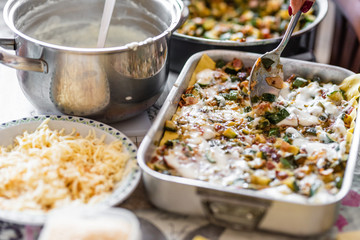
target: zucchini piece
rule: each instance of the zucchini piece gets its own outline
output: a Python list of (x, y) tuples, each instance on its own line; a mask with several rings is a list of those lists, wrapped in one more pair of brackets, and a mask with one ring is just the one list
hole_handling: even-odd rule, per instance
[(238, 135), (237, 134), (232, 128), (228, 128), (223, 132), (223, 136), (227, 137), (228, 138), (234, 138)]
[(207, 20), (206, 18), (202, 26), (203, 27), (205, 31), (209, 31), (209, 30), (213, 29), (217, 22), (215, 19), (211, 18), (207, 18)]
[(264, 101), (271, 102), (275, 102), (276, 98), (277, 97), (273, 94), (268, 93), (264, 93), (262, 96), (262, 100)]
[(296, 182), (296, 181), (295, 177), (291, 176), (292, 177), (288, 177), (282, 181), (282, 183), (288, 186), (293, 192), (297, 192), (299, 191), (299, 187), (297, 183)]
[(174, 122), (170, 120), (166, 120), (165, 125), (165, 130), (176, 132), (177, 130), (177, 126)]
[(220, 35), (219, 39), (222, 40), (230, 40), (232, 34), (230, 32), (226, 32), (226, 33)]
[(341, 100), (345, 100), (344, 99), (343, 95), (341, 91), (334, 91), (332, 92), (327, 95), (329, 99), (337, 103), (343, 101)]
[(215, 95), (214, 97), (217, 102), (219, 107), (225, 106), (226, 102), (225, 98), (223, 96), (219, 95)]
[(308, 128), (304, 131), (310, 135), (317, 136), (317, 132), (316, 128)]
[(205, 156), (207, 160), (211, 163), (216, 163), (216, 161), (214, 157), (212, 156), (211, 151), (206, 151)]
[(222, 59), (216, 61), (216, 66), (215, 64), (216, 68), (221, 68), (225, 66), (226, 64), (226, 62)]
[(293, 169), (293, 165), (285, 158), (280, 158), (280, 161), (284, 168)]
[(269, 126), (270, 126), (270, 124), (269, 120), (265, 118), (261, 118), (259, 121), (258, 125), (255, 127), (258, 129), (263, 129)]
[(200, 87), (203, 88), (209, 86), (212, 80), (212, 78), (210, 77), (206, 77), (208, 78), (201, 78), (197, 81), (197, 85), (198, 83)]
[(296, 77), (292, 84), (292, 87), (297, 88), (303, 87), (307, 85), (308, 85), (309, 81), (308, 83), (308, 80), (305, 79), (300, 77)]
[(268, 177), (266, 176), (255, 175), (251, 175), (251, 183), (263, 186), (268, 186), (271, 181), (272, 180)]
[(315, 183), (311, 185), (309, 195), (310, 197), (314, 196), (320, 187), (320, 186), (319, 182), (315, 182)]
[(284, 108), (275, 113), (271, 113), (267, 112), (265, 114), (265, 118), (269, 120), (270, 123), (275, 124), (279, 123), (280, 122), (290, 115), (288, 111)]
[(327, 133), (326, 135), (326, 140), (325, 138), (324, 143), (328, 144), (337, 142), (331, 138)]
[(234, 90), (232, 90), (228, 93), (220, 93), (219, 95), (223, 97), (227, 100), (235, 100), (233, 101), (237, 100), (239, 92), (240, 91)]
[(261, 63), (263, 64), (264, 68), (268, 70), (274, 62), (272, 59), (268, 58), (261, 58)]
[(343, 178), (339, 176), (335, 178), (335, 185), (339, 190), (341, 187), (343, 182)]

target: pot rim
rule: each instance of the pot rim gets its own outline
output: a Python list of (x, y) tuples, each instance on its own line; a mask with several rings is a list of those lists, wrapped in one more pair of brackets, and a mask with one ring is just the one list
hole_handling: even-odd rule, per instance
[[(180, 40), (211, 45), (216, 46), (230, 46), (234, 47), (245, 46), (253, 46), (264, 45), (279, 42), (281, 41), (283, 36), (278, 37), (274, 38), (258, 40), (249, 42), (240, 42), (225, 40), (221, 40), (209, 39), (198, 37), (190, 36), (176, 32), (174, 32), (173, 37)], [(314, 5), (318, 7), (318, 13), (314, 22), (313, 22), (304, 28), (298, 31), (293, 33), (292, 36), (295, 37), (303, 34), (313, 29), (323, 20), (326, 15), (328, 11), (328, 0), (316, 0)]]
[(15, 35), (15, 40), (17, 36), (18, 36), (28, 41), (39, 45), (44, 47), (62, 51), (65, 51), (91, 54), (121, 52), (131, 50), (135, 50), (140, 47), (153, 43), (160, 40), (168, 35), (169, 36), (175, 31), (181, 21), (182, 16), (181, 12), (182, 12), (184, 8), (184, 3), (180, 0), (166, 0), (171, 3), (175, 12), (173, 16), (172, 20), (168, 28), (161, 33), (153, 37), (150, 37), (142, 41), (136, 42), (132, 42), (121, 46), (98, 48), (85, 48), (64, 46), (55, 44), (48, 43), (34, 38), (27, 35), (22, 32), (16, 28), (13, 21), (11, 17), (13, 14), (13, 7), (20, 4), (21, 6), (20, 0), (8, 0), (5, 5), (3, 11), (3, 18), (6, 24), (11, 30)]

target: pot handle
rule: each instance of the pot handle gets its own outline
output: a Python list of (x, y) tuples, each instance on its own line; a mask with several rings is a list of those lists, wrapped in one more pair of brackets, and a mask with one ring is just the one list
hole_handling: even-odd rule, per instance
[(46, 62), (45, 61), (41, 59), (37, 59), (27, 58), (15, 55), (6, 50), (7, 49), (15, 50), (15, 40), (13, 39), (0, 39), (0, 63), (10, 67), (18, 70), (31, 71), (47, 73), (48, 71), (48, 66)]
[(234, 229), (249, 230), (253, 230), (258, 229), (258, 226), (265, 215), (271, 203), (265, 200), (246, 196), (239, 196), (229, 193), (221, 192), (202, 188), (198, 188), (197, 193), (200, 198), (204, 212), (209, 221), (217, 225), (234, 228)]

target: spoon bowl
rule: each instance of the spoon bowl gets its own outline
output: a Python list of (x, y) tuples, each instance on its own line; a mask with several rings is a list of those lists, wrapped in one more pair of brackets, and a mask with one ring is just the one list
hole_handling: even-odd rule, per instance
[(261, 100), (268, 101), (273, 101), (278, 96), (280, 91), (283, 86), (283, 66), (280, 60), (280, 56), (282, 52), (286, 46), (292, 34), (301, 15), (301, 11), (298, 11), (292, 18), (284, 35), (282, 40), (278, 46), (278, 47), (271, 51), (266, 53), (257, 59), (257, 60), (253, 66), (250, 76), (249, 84), (251, 104), (253, 104)]

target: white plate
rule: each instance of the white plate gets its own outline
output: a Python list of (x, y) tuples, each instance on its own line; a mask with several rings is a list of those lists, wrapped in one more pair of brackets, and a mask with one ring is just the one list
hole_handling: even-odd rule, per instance
[[(123, 179), (115, 190), (109, 197), (93, 206), (96, 207), (110, 207), (121, 203), (134, 191), (140, 181), (141, 173), (140, 169), (137, 164), (137, 149), (135, 144), (125, 135), (116, 129), (103, 123), (81, 117), (67, 116), (57, 116), (51, 115), (47, 116), (37, 116), (15, 120), (0, 125), (0, 145), (5, 146), (12, 144), (15, 137), (22, 134), (26, 130), (29, 132), (33, 132), (46, 118), (50, 118), (49, 125), (50, 129), (64, 129), (66, 134), (68, 134), (75, 128), (80, 135), (84, 137), (88, 135), (90, 129), (94, 129), (97, 137), (100, 137), (105, 134), (106, 138), (105, 142), (108, 143), (113, 141), (119, 138), (130, 155), (129, 163), (133, 163), (133, 167), (129, 173)], [(29, 225), (43, 225), (45, 222), (47, 214), (45, 213), (35, 213), (15, 211), (0, 210), (0, 219), (18, 224)]]

